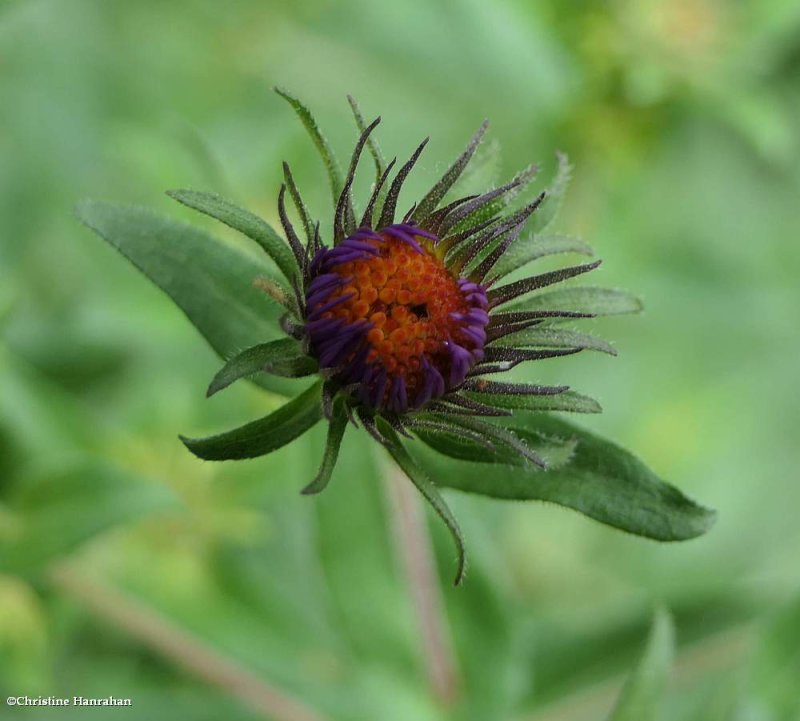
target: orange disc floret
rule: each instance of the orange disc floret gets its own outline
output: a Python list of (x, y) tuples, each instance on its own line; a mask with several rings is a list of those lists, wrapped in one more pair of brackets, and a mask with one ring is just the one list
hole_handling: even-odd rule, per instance
[(437, 240), (432, 234), (405, 223), (374, 232), (364, 228), (332, 249), (321, 250), (312, 262), (313, 279), (306, 292), (306, 327), (312, 352), (317, 356), (321, 367), (333, 368), (342, 385), (359, 384), (358, 398), (368, 406), (398, 411), (419, 407), (462, 382), (473, 364), (482, 358), (487, 319), (485, 290), (473, 283), (455, 278), (441, 260), (431, 252)]

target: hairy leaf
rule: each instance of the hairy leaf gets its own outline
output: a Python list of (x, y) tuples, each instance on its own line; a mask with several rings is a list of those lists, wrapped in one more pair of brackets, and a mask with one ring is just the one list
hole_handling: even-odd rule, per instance
[(205, 460), (221, 460), (253, 458), (265, 455), (282, 447), (301, 435), (317, 423), (322, 417), (321, 392), (321, 384), (317, 383), (274, 412), (262, 418), (230, 431), (205, 438), (189, 438), (181, 436), (181, 440), (192, 453)]
[(594, 253), (590, 245), (578, 238), (573, 236), (557, 234), (530, 234), (520, 237), (507, 249), (503, 256), (498, 262), (491, 276), (492, 281), (499, 279), (537, 259), (555, 254), (573, 253), (592, 257)]
[(317, 363), (303, 352), (298, 342), (291, 338), (284, 338), (249, 348), (231, 358), (215, 376), (207, 389), (207, 398), (227, 387), (240, 378), (248, 377), (260, 372), (291, 378), (307, 376), (315, 372), (318, 368)]
[(630, 293), (621, 290), (588, 286), (572, 286), (530, 296), (524, 300), (505, 307), (503, 311), (554, 310), (587, 313), (598, 316), (637, 313), (643, 309), (642, 301)]
[(500, 394), (468, 393), (470, 397), (496, 407), (508, 409), (519, 409), (535, 411), (561, 411), (583, 413), (601, 413), (602, 409), (599, 403), (592, 398), (572, 391), (566, 391), (556, 395), (512, 394)]
[(301, 491), (305, 495), (310, 495), (318, 493), (325, 489), (329, 482), (337, 460), (342, 440), (347, 427), (348, 421), (342, 402), (338, 401), (334, 403), (329, 423), (326, 444), (321, 465), (316, 477)]
[[(503, 499), (549, 501), (578, 511), (603, 523), (631, 533), (663, 541), (686, 540), (703, 534), (713, 525), (715, 512), (697, 504), (659, 478), (636, 457), (618, 446), (559, 418), (520, 411), (502, 422), (533, 448), (543, 438), (570, 439), (576, 442), (575, 451), (568, 463), (542, 472), (530, 467), (517, 467), (512, 470), (506, 466), (454, 461), (453, 457), (465, 457), (464, 447), (471, 447), (471, 453), (487, 456), (486, 449), (465, 439), (460, 440), (462, 450), (448, 458), (416, 445), (415, 452), (422, 467), (443, 486)], [(440, 452), (446, 452), (441, 443), (433, 442), (433, 446)]]
[[(103, 202), (87, 201), (78, 206), (76, 212), (81, 221), (115, 247), (177, 304), (212, 347), (223, 359), (232, 357), (242, 349), (283, 335), (278, 326), (278, 319), (284, 310), (251, 286), (257, 277), (272, 274), (267, 265), (219, 242), (198, 228), (163, 217), (149, 210)], [(287, 395), (297, 392), (298, 382), (260, 374), (254, 381), (268, 390)]]
[(617, 352), (608, 342), (601, 338), (588, 334), (566, 329), (550, 327), (541, 327), (537, 326), (508, 334), (495, 342), (497, 346), (524, 347), (579, 348), (591, 350), (595, 350), (616, 356)]
[(297, 275), (298, 268), (289, 246), (266, 221), (249, 211), (239, 207), (215, 193), (181, 189), (166, 191), (168, 196), (187, 206), (216, 219), (257, 242), (275, 263), (283, 275), (290, 281)]
[(289, 103), (301, 121), (318, 151), (328, 175), (333, 201), (335, 208), (343, 187), (343, 181), (341, 171), (335, 156), (327, 141), (321, 132), (310, 110), (297, 98), (284, 89), (276, 87), (275, 92)]

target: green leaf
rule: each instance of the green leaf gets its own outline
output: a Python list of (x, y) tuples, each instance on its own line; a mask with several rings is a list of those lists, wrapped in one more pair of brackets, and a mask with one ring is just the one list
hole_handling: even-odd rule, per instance
[(486, 404), (500, 408), (511, 409), (520, 409), (534, 411), (559, 411), (583, 413), (601, 413), (602, 409), (599, 403), (592, 398), (572, 391), (567, 391), (557, 394), (538, 395), (532, 394), (487, 394), (465, 390), (466, 395)]
[(573, 236), (557, 234), (531, 234), (524, 236), (520, 236), (505, 252), (496, 265), (490, 280), (495, 281), (503, 277), (537, 259), (555, 254), (573, 253), (591, 257), (595, 254), (591, 246), (579, 238)]
[(390, 441), (386, 446), (387, 450), (398, 465), (413, 483), (446, 525), (452, 537), (458, 554), (457, 569), (454, 584), (459, 585), (463, 579), (466, 559), (463, 538), (458, 524), (438, 490), (435, 484), (409, 454), (390, 425), (379, 418), (380, 432)]
[(459, 178), (469, 163), (481, 141), (488, 127), (488, 121), (485, 120), (470, 140), (466, 148), (419, 203), (411, 218), (417, 221), (424, 218), (436, 209), (438, 205)]
[(50, 471), (34, 477), (18, 479), (8, 501), (7, 518), (0, 546), (0, 569), (5, 572), (28, 573), (75, 550), (78, 546), (107, 530), (152, 514), (180, 508), (179, 501), (169, 489), (150, 480), (144, 479), (105, 463), (84, 463), (59, 473)]
[[(456, 423), (447, 423), (449, 430), (437, 429), (433, 430), (413, 428), (414, 432), (424, 443), (440, 453), (455, 459), (490, 465), (495, 464), (502, 464), (506, 466), (528, 466), (533, 472), (537, 468), (531, 465), (517, 450), (505, 444), (495, 444), (491, 450), (476, 442)], [(530, 433), (525, 440), (527, 446), (544, 460), (550, 470), (570, 461), (577, 443), (574, 439), (551, 437)], [(441, 486), (446, 484), (437, 480)], [(490, 467), (487, 472), (493, 473)]]
[(496, 346), (513, 347), (576, 348), (595, 350), (616, 356), (618, 352), (608, 342), (601, 338), (588, 334), (561, 328), (535, 326), (505, 336), (492, 343)]
[(561, 152), (557, 152), (557, 170), (552, 182), (546, 189), (546, 200), (532, 218), (531, 226), (538, 234), (550, 226), (557, 216), (560, 209), (570, 181), (573, 168), (570, 164), (567, 155)]
[(273, 228), (261, 218), (249, 211), (239, 207), (215, 193), (180, 189), (166, 191), (168, 196), (187, 206), (216, 219), (257, 242), (274, 262), (287, 280), (291, 281), (298, 274), (298, 267), (290, 248), (285, 240), (279, 236)]
[[(266, 264), (219, 242), (203, 231), (190, 225), (169, 219), (145, 209), (87, 200), (75, 209), (81, 221), (115, 247), (177, 304), (221, 358), (227, 359), (243, 349), (284, 335), (277, 324), (283, 309), (252, 287), (254, 279), (272, 273)], [(294, 394), (298, 388), (297, 382), (260, 374), (254, 381), (269, 390), (286, 395)]]
[(337, 203), (343, 187), (342, 175), (337, 161), (327, 141), (321, 132), (310, 110), (297, 98), (284, 89), (275, 87), (274, 91), (288, 102), (298, 116), (312, 140), (320, 155), (328, 175), (332, 195), (334, 208)]
[(641, 312), (643, 308), (641, 300), (628, 292), (616, 289), (602, 288), (590, 286), (572, 286), (534, 295), (504, 308), (505, 311), (540, 310), (552, 310), (588, 313), (599, 316), (635, 313)]
[(321, 466), (314, 480), (301, 491), (305, 495), (315, 495), (325, 489), (329, 482), (338, 457), (340, 447), (348, 423), (348, 419), (341, 401), (337, 400), (334, 404), (329, 424), (325, 449)]
[(665, 684), (672, 661), (674, 649), (674, 629), (670, 614), (661, 608), (655, 615), (644, 655), (628, 680), (608, 721), (655, 721), (658, 716)]
[[(387, 167), (386, 161), (374, 136), (370, 135), (367, 140), (367, 146), (375, 164), (376, 172), (376, 182), (379, 181)], [(367, 127), (359, 106), (356, 100), (348, 94), (347, 98), (354, 116), (359, 133), (363, 133)], [(377, 206), (381, 208), (386, 189), (385, 186), (381, 192)]]
[(227, 387), (237, 380), (261, 372), (292, 378), (307, 376), (316, 372), (318, 368), (317, 363), (303, 352), (298, 342), (291, 338), (284, 338), (249, 348), (231, 358), (215, 376), (207, 389), (207, 398)]
[[(542, 472), (530, 466), (511, 469), (504, 465), (456, 461), (422, 447), (415, 447), (415, 453), (423, 469), (443, 486), (501, 499), (549, 501), (576, 510), (600, 522), (628, 532), (661, 541), (686, 540), (703, 534), (714, 524), (715, 512), (697, 504), (659, 478), (636, 457), (618, 446), (559, 418), (521, 411), (503, 422), (534, 449), (543, 438), (559, 438), (576, 442), (574, 452), (569, 462)], [(463, 438), (461, 445), (470, 447), (472, 454), (488, 454), (484, 448)]]
[(319, 382), (269, 415), (228, 432), (204, 438), (188, 438), (181, 436), (181, 440), (192, 453), (205, 460), (224, 460), (253, 458), (265, 455), (282, 447), (301, 435), (317, 423), (322, 417), (321, 394), (321, 384)]

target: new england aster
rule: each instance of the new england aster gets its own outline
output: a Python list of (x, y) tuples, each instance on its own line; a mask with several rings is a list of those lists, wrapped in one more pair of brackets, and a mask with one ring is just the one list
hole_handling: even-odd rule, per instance
[[(550, 202), (545, 192), (512, 207), (511, 203), (535, 176), (534, 166), (521, 172), (508, 183), (484, 193), (449, 199), (448, 195), (471, 160), (488, 126), (484, 122), (463, 151), (432, 188), (407, 210), (398, 212), (398, 200), (404, 183), (426, 147), (427, 138), (395, 173), (395, 160), (386, 165), (372, 136), (380, 118), (366, 126), (353, 100), (351, 104), (361, 131), (343, 180), (328, 147), (306, 108), (290, 95), (278, 91), (292, 104), (321, 152), (335, 193), (331, 239), (323, 242), (319, 223), (313, 223), (288, 166), (284, 164), (285, 182), (278, 195), (278, 211), (286, 239), (262, 238), (262, 243), (285, 278), (280, 282), (261, 280), (261, 286), (287, 310), (280, 323), (288, 338), (251, 348), (231, 359), (212, 382), (209, 395), (240, 377), (263, 371), (288, 376), (318, 375), (320, 381), (296, 399), (284, 425), (272, 415), (274, 431), (268, 443), (248, 443), (248, 427), (207, 439), (182, 439), (195, 454), (206, 459), (246, 458), (266, 453), (302, 433), (312, 423), (296, 421), (297, 414), (321, 412), (330, 424), (322, 468), (303, 493), (315, 493), (327, 486), (346, 426), (362, 427), (391, 454), (447, 524), (459, 548), (458, 584), (465, 564), (459, 528), (433, 482), (419, 473), (400, 438), (445, 433), (481, 444), (486, 454), (515, 453), (523, 462), (547, 469), (546, 460), (518, 435), (492, 417), (511, 416), (513, 407), (531, 408), (530, 398), (566, 394), (569, 387), (513, 383), (494, 379), (517, 364), (580, 352), (584, 344), (546, 343), (544, 335), (533, 336), (529, 330), (557, 319), (590, 317), (594, 314), (520, 304), (520, 300), (536, 291), (595, 269), (599, 261), (536, 274), (506, 283), (506, 277), (543, 253), (522, 234), (529, 220)], [(374, 155), (376, 180), (362, 212), (356, 212), (352, 189), (357, 167), (365, 147)], [(240, 229), (248, 220), (190, 190), (169, 193), (178, 200)], [(554, 189), (560, 194), (570, 169), (561, 155)], [(287, 191), (302, 223), (300, 233), (291, 222), (286, 205)]]

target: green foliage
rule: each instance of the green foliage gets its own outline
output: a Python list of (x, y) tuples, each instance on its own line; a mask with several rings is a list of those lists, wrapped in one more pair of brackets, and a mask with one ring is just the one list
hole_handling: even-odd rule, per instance
[(273, 88), (277, 94), (286, 100), (295, 112), (304, 126), (316, 148), (322, 160), (327, 173), (334, 206), (335, 206), (343, 188), (343, 182), (340, 168), (335, 156), (327, 141), (321, 132), (311, 112), (300, 100), (283, 88)]
[[(439, 453), (419, 450), (415, 455), (423, 469), (442, 486), (502, 499), (548, 501), (571, 508), (618, 529), (661, 541), (678, 541), (696, 537), (706, 532), (714, 522), (714, 512), (700, 506), (660, 479), (638, 459), (618, 446), (557, 418), (520, 412), (510, 422), (504, 421), (522, 441), (534, 448), (544, 439), (554, 438), (572, 441), (576, 444), (569, 460), (544, 472), (534, 466), (510, 467), (452, 460), (464, 457), (464, 447), (470, 443), (462, 438), (453, 449), (445, 438), (431, 444)], [(486, 455), (487, 451), (473, 444), (473, 452)], [(440, 454), (446, 454), (452, 458), (443, 458)]]
[(666, 679), (671, 665), (674, 651), (674, 631), (671, 616), (664, 610), (659, 610), (655, 616), (645, 651), (639, 663), (629, 678), (608, 721), (655, 721), (659, 716)]
[(290, 249), (284, 240), (264, 220), (247, 210), (240, 208), (216, 193), (187, 190), (169, 190), (166, 194), (184, 205), (214, 218), (245, 235), (258, 243), (267, 254), (275, 263), (287, 280), (292, 281), (296, 273), (296, 264)]
[(271, 453), (292, 441), (307, 431), (322, 418), (322, 411), (320, 395), (321, 383), (316, 383), (274, 412), (258, 420), (251, 422), (231, 431), (204, 438), (180, 438), (192, 453), (205, 460), (224, 460), (254, 458)]
[(312, 375), (317, 369), (317, 363), (302, 351), (298, 342), (290, 338), (283, 338), (246, 349), (229, 360), (214, 377), (207, 391), (207, 397), (211, 396), (240, 379), (252, 376), (258, 373), (265, 373), (292, 378)]
[(10, 529), (0, 548), (0, 571), (7, 573), (36, 574), (51, 561), (65, 557), (85, 542), (112, 528), (178, 508), (178, 499), (161, 485), (105, 463), (84, 462), (73, 468), (28, 477), (16, 484), (7, 498)]
[[(80, 219), (118, 250), (173, 300), (221, 357), (231, 357), (242, 349), (279, 336), (277, 320), (282, 309), (270, 302), (251, 285), (258, 276), (271, 274), (269, 267), (248, 256), (218, 242), (197, 228), (165, 218), (147, 210), (102, 202), (90, 201), (81, 204), (76, 211)], [(297, 386), (281, 379), (259, 374), (254, 380), (264, 388), (279, 393), (289, 393), (296, 390)]]

